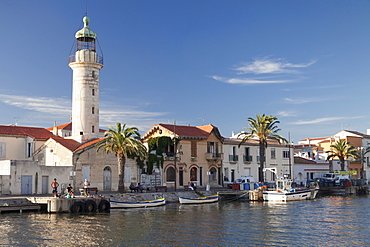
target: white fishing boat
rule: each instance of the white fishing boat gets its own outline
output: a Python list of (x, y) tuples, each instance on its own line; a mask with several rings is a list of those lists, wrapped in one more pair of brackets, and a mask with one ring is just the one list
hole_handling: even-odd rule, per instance
[[(263, 191), (263, 200), (265, 201), (282, 202), (315, 199), (318, 192), (319, 188), (317, 183), (311, 184), (307, 187), (299, 188), (293, 188), (292, 186), (293, 180), (285, 178), (280, 178), (276, 180), (276, 188), (273, 190), (269, 190)], [(276, 169), (272, 168), (264, 168), (271, 171), (276, 174)]]
[(208, 196), (193, 198), (179, 197), (179, 202), (182, 204), (193, 204), (208, 203), (217, 202), (219, 198), (218, 195), (210, 195), (212, 196)]
[(151, 207), (160, 206), (165, 204), (166, 202), (164, 198), (159, 198), (161, 199), (150, 200), (144, 201), (130, 202), (110, 200), (111, 209), (112, 208), (134, 208)]

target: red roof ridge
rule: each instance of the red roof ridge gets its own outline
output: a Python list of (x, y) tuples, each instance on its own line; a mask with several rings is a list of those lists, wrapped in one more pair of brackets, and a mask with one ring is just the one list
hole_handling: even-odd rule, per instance
[(76, 151), (81, 150), (87, 147), (94, 145), (99, 142), (107, 138), (108, 137), (103, 137), (101, 138), (97, 138), (86, 142), (80, 145), (78, 148), (73, 151)]
[(52, 133), (44, 128), (38, 127), (32, 127), (5, 125), (0, 125), (0, 134), (8, 135), (27, 136), (37, 139), (42, 139), (46, 140), (55, 135)]

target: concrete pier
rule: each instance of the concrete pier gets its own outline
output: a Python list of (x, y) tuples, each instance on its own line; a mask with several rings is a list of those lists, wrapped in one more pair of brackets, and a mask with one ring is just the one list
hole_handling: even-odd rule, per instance
[(61, 198), (39, 197), (32, 197), (27, 199), (36, 204), (47, 204), (47, 212), (54, 213), (68, 212), (72, 213), (93, 212), (109, 212), (110, 208), (110, 201), (103, 198), (78, 197), (74, 198)]

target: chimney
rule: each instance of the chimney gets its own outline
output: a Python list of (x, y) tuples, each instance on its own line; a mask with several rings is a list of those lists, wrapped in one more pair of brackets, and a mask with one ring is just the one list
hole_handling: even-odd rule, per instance
[(58, 128), (59, 127), (55, 126), (54, 125), (52, 133), (57, 136), (58, 136)]

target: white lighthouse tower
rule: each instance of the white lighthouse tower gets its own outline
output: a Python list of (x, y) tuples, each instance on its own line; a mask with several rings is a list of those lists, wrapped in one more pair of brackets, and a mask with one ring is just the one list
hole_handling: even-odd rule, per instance
[(103, 65), (103, 58), (96, 52), (96, 43), (97, 35), (89, 27), (89, 19), (86, 15), (83, 19), (84, 27), (76, 33), (76, 49), (75, 54), (69, 57), (69, 65), (73, 71), (72, 114), (72, 138), (79, 142), (84, 142), (99, 136), (99, 72)]

